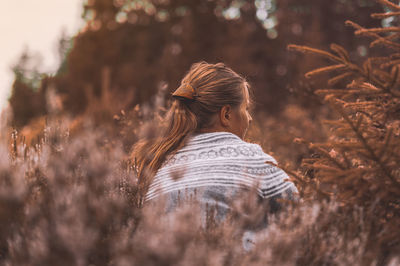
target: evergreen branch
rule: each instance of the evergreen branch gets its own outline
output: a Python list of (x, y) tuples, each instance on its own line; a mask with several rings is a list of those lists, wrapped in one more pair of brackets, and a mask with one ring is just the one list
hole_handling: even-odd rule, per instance
[(397, 5), (387, 0), (377, 0), (378, 3), (380, 3), (385, 6), (392, 10), (396, 11), (400, 11), (400, 6)]
[(294, 177), (295, 180), (303, 184), (303, 185), (299, 187), (304, 187), (307, 185), (310, 187), (317, 193), (324, 197), (328, 197), (328, 198), (332, 196), (331, 193), (324, 191), (320, 188), (318, 182), (317, 184), (316, 180), (313, 180), (310, 178), (307, 179), (312, 181), (306, 181), (304, 177), (300, 177), (295, 173), (294, 172), (289, 170), (290, 169), (284, 169), (285, 172), (290, 176)]
[(361, 102), (362, 101), (358, 102), (344, 102), (343, 105), (345, 108), (351, 107), (353, 108), (362, 107), (375, 106), (378, 104), (374, 101), (365, 101)]
[(339, 147), (345, 149), (354, 149), (354, 150), (363, 148), (363, 145), (359, 143), (352, 141), (347, 141), (345, 142), (343, 141), (339, 142), (332, 142), (332, 146)]
[(349, 168), (351, 167), (351, 162), (349, 158), (347, 156), (345, 151), (344, 150), (341, 154), (341, 155), (346, 163), (348, 169)]
[[(353, 64), (348, 61), (346, 61), (342, 58), (325, 51), (305, 46), (293, 45), (288, 45), (288, 50), (301, 52), (304, 53), (309, 53), (316, 54), (329, 59), (333, 61), (339, 62), (342, 64), (344, 63), (349, 69), (355, 72), (360, 74), (364, 77), (368, 79), (372, 79), (374, 82), (383, 87), (384, 84), (383, 84), (378, 80), (371, 77), (368, 71), (365, 71), (361, 68), (355, 64)], [(316, 72), (311, 71), (305, 74), (308, 75), (308, 76), (322, 72), (332, 70), (328, 67), (326, 68), (322, 68), (315, 70), (318, 72)], [(335, 46), (335, 49), (340, 49), (339, 46)]]
[(395, 59), (400, 58), (400, 53), (395, 53), (390, 55), (390, 59)]
[(400, 16), (400, 12), (390, 12), (386, 13), (375, 13), (371, 14), (371, 17), (374, 18), (378, 19), (382, 19), (394, 16)]
[(288, 45), (287, 48), (290, 51), (297, 51), (302, 53), (306, 53), (317, 54), (328, 59), (341, 63), (345, 63), (342, 58), (336, 56), (328, 52), (321, 50), (304, 46), (295, 45), (291, 44), (292, 45)]
[(381, 28), (371, 28), (365, 29), (367, 28), (362, 28), (356, 31), (355, 32), (356, 35), (358, 35), (366, 33), (375, 33), (392, 32), (400, 32), (400, 27), (385, 27)]
[(354, 89), (356, 90), (337, 89), (320, 89), (315, 91), (315, 93), (319, 95), (325, 95), (329, 94), (336, 95), (345, 95), (347, 94), (352, 95), (356, 94), (361, 95), (380, 95), (384, 96), (389, 94), (388, 93), (384, 93), (381, 91), (373, 91)]
[[(388, 86), (389, 91), (393, 93), (394, 90), (393, 89), (397, 83), (398, 79), (399, 71), (399, 65), (396, 65), (398, 66), (394, 66), (391, 71), (391, 76), (392, 80), (390, 84)], [(400, 64), (400, 60), (395, 60), (398, 61), (399, 61), (399, 64)]]
[(395, 59), (397, 60), (393, 60), (389, 62), (381, 64), (381, 68), (384, 68), (389, 67), (393, 65), (399, 65), (400, 63), (400, 59)]
[(325, 67), (315, 69), (306, 73), (305, 76), (307, 78), (311, 78), (312, 76), (326, 72), (334, 71), (335, 70), (342, 69), (348, 67), (344, 64), (336, 64), (338, 65), (333, 65)]
[(390, 57), (371, 57), (367, 59), (372, 61), (371, 62), (377, 63), (382, 62), (389, 61), (390, 59)]
[[(378, 34), (371, 32), (364, 32), (364, 36), (365, 35), (372, 37), (376, 39), (380, 39), (381, 43), (395, 50), (399, 50), (400, 48), (400, 44), (393, 42), (389, 41), (382, 37)], [(351, 21), (348, 20), (344, 23), (348, 26), (350, 26), (354, 28), (358, 31), (364, 29), (364, 28), (357, 24)]]
[(371, 48), (383, 43), (382, 40), (384, 40), (388, 41), (393, 40), (400, 37), (400, 34), (398, 33), (394, 33), (396, 34), (387, 35), (389, 36), (382, 37), (373, 41), (370, 45)]
[(315, 144), (310, 144), (310, 148), (319, 151), (321, 153), (328, 159), (332, 162), (338, 167), (343, 170), (345, 169), (345, 165), (344, 167), (336, 158), (332, 157), (330, 153), (322, 148)]
[(321, 170), (333, 172), (337, 172), (341, 170), (340, 169), (333, 167), (318, 163), (315, 163), (311, 165), (312, 168), (317, 170)]
[(359, 130), (361, 125), (363, 121), (364, 116), (360, 115), (358, 120), (357, 121), (356, 125), (356, 129)]
[(369, 144), (366, 139), (363, 135), (355, 126), (353, 122), (350, 118), (345, 112), (345, 111), (336, 104), (331, 101), (332, 105), (342, 116), (349, 125), (356, 135), (357, 137), (361, 142), (363, 146), (366, 150), (373, 161), (377, 162), (379, 166), (383, 172), (394, 184), (400, 188), (400, 182), (394, 177), (392, 175), (386, 168), (379, 157), (377, 156), (375, 152)]
[(302, 160), (302, 164), (304, 165), (308, 165), (309, 166), (316, 162), (317, 159), (315, 158), (305, 158)]
[(391, 91), (390, 89), (390, 93), (393, 94), (391, 95), (397, 98), (400, 98), (400, 91), (398, 91), (393, 89)]
[(371, 71), (372, 65), (371, 67), (371, 62), (370, 60), (366, 60), (363, 65), (364, 73), (367, 78), (367, 80), (371, 80)]
[(346, 20), (345, 23), (346, 26), (350, 26), (356, 29), (357, 30), (363, 29), (364, 28), (359, 25), (349, 20)]
[(386, 151), (389, 145), (392, 138), (393, 128), (390, 128), (385, 137), (384, 144), (381, 151), (378, 154), (378, 155), (381, 159), (382, 156)]
[(328, 85), (332, 86), (339, 82), (340, 81), (346, 78), (351, 76), (354, 73), (350, 72), (347, 72), (343, 73), (339, 75), (328, 80)]
[[(376, 94), (389, 95), (392, 93), (386, 89), (385, 90), (383, 85), (381, 89), (368, 82), (365, 82), (361, 83), (353, 81), (353, 82), (347, 85), (347, 88), (357, 89), (361, 89), (364, 90), (359, 92), (359, 93), (366, 92), (372, 92), (370, 93), (365, 93), (368, 94)], [(376, 92), (378, 93), (373, 93)], [(384, 93), (385, 92), (387, 93)]]
[(342, 46), (335, 44), (331, 44), (330, 47), (330, 49), (334, 51), (344, 60), (348, 62), (350, 62), (350, 58), (348, 53)]
[(304, 179), (304, 178), (301, 177), (297, 174), (292, 171), (291, 171), (287, 169), (282, 169), (290, 176), (291, 176), (297, 181), (303, 184), (302, 185), (301, 187), (305, 187), (303, 186), (307, 183)]
[(380, 70), (375, 68), (373, 71), (373, 74), (380, 77), (382, 81), (383, 80), (387, 80), (386, 81), (390, 79), (390, 75), (385, 71)]

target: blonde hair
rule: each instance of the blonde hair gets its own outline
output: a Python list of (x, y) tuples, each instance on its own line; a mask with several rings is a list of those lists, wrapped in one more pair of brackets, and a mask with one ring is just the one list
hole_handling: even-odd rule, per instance
[(146, 190), (152, 179), (155, 174), (167, 157), (175, 152), (184, 146), (188, 137), (202, 129), (211, 126), (213, 115), (219, 112), (224, 105), (229, 105), (234, 108), (240, 106), (244, 99), (243, 90), (248, 84), (244, 78), (222, 63), (212, 64), (204, 62), (200, 62), (192, 65), (189, 71), (182, 80), (180, 85), (173, 95), (173, 100), (172, 105), (165, 117), (163, 123), (160, 136), (152, 139), (145, 139), (138, 142), (133, 149), (132, 155), (139, 177), (139, 181)]

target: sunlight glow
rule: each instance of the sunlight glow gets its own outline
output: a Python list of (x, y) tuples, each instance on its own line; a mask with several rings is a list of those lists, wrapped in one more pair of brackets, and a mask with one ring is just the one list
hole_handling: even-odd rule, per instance
[(14, 77), (11, 67), (21, 55), (25, 48), (34, 53), (38, 53), (42, 56), (41, 70), (48, 72), (55, 72), (59, 59), (57, 53), (57, 42), (60, 37), (63, 30), (70, 36), (75, 34), (81, 25), (80, 17), (82, 10), (82, 0), (42, 0), (38, 1), (26, 0), (19, 1), (2, 1), (2, 7), (0, 10), (0, 34), (2, 37), (2, 49), (0, 49), (0, 110), (5, 107), (7, 102)]

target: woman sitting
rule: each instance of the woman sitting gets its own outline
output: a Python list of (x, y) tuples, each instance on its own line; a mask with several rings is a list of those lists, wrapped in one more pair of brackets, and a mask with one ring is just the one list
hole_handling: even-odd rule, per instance
[(173, 94), (173, 103), (165, 118), (160, 137), (143, 141), (134, 147), (133, 154), (141, 184), (146, 188), (145, 201), (151, 201), (163, 194), (169, 211), (175, 209), (179, 203), (194, 199), (199, 202), (204, 209), (211, 206), (216, 206), (218, 220), (224, 219), (231, 209), (231, 203), (245, 190), (250, 190), (254, 189), (260, 198), (268, 201), (279, 198), (291, 198), (297, 190), (293, 183), (287, 181), (288, 177), (284, 171), (275, 166), (276, 162), (274, 158), (264, 152), (259, 145), (242, 141), (252, 119), (249, 110), (250, 105), (249, 86), (245, 79), (223, 64), (210, 64), (201, 62), (193, 65), (181, 82), (180, 86)]

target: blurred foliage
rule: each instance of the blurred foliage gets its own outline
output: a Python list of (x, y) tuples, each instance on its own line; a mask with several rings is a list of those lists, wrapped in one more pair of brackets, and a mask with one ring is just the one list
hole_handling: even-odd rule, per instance
[[(276, 114), (286, 104), (293, 91), (298, 93), (298, 102), (314, 107), (303, 87), (318, 86), (307, 81), (294, 83), (304, 71), (320, 60), (307, 58), (301, 61), (285, 50), (286, 45), (293, 42), (320, 47), (326, 46), (332, 42), (339, 43), (349, 50), (356, 60), (365, 56), (363, 41), (356, 41), (350, 37), (352, 33), (343, 26), (344, 19), (357, 17), (357, 21), (366, 26), (378, 26), (377, 22), (366, 16), (358, 16), (380, 8), (372, 1), (352, 1), (334, 0), (329, 2), (329, 9), (323, 1), (315, 0), (258, 0), (254, 1), (232, 0), (191, 1), (147, 0), (89, 0), (84, 2), (84, 10), (83, 17), (87, 23), (71, 41), (65, 35), (60, 41), (60, 54), (64, 56), (57, 75), (53, 76), (32, 94), (41, 94), (47, 86), (52, 86), (62, 97), (65, 111), (75, 115), (84, 112), (89, 101), (88, 94), (101, 98), (103, 69), (109, 69), (109, 92), (127, 100), (126, 106), (120, 103), (119, 108), (132, 107), (139, 103), (149, 102), (159, 87), (167, 87), (168, 92), (173, 91), (191, 64), (202, 59), (211, 62), (222, 61), (249, 79), (254, 91), (257, 109)], [(25, 117), (21, 114), (15, 116), (16, 125), (25, 125), (30, 119), (43, 113), (41, 107), (30, 111)], [(12, 97), (14, 114), (20, 112), (18, 103), (26, 103), (25, 99), (16, 92)], [(16, 86), (13, 90), (17, 92), (20, 88)]]
[(46, 75), (39, 71), (41, 60), (39, 55), (30, 53), (30, 51), (26, 49), (22, 54), (16, 64), (12, 68), (15, 75), (15, 79), (12, 88), (12, 92), (10, 100), (10, 104), (12, 109), (14, 118), (13, 121), (13, 126), (20, 127), (25, 125), (33, 118), (47, 113), (46, 106), (45, 92), (47, 80)]

